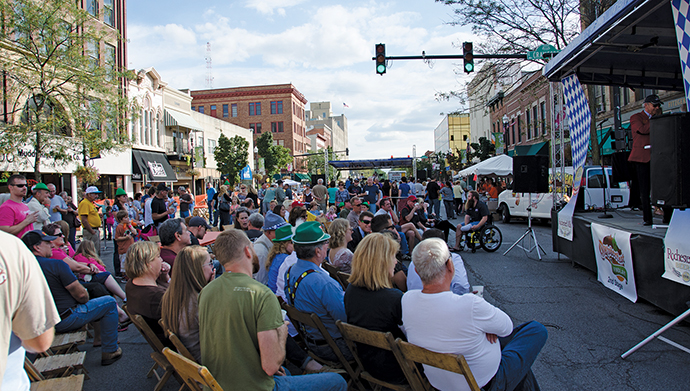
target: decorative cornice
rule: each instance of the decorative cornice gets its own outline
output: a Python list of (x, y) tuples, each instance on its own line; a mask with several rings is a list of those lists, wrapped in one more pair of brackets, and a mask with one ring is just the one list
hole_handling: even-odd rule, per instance
[(289, 86), (285, 88), (257, 89), (241, 90), (226, 90), (222, 89), (216, 90), (206, 90), (190, 91), (191, 95), (194, 99), (215, 99), (224, 98), (243, 97), (267, 95), (292, 94), (305, 105), (307, 100), (302, 93), (301, 93), (293, 86)]

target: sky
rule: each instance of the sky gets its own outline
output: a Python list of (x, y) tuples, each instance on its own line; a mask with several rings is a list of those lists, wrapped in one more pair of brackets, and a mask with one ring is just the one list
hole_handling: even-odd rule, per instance
[(420, 61), (390, 61), (386, 75), (376, 75), (373, 57), (375, 43), (385, 43), (387, 56), (433, 54), (461, 54), (461, 42), (476, 40), (469, 28), (448, 25), (452, 18), (452, 8), (432, 0), (364, 1), (269, 0), (203, 1), (128, 1), (127, 8), (128, 68), (137, 70), (153, 66), (169, 85), (178, 89), (206, 89), (206, 65), (207, 41), (211, 44), (213, 88), (292, 83), (311, 102), (331, 101), (334, 115), (345, 114), (348, 119), (350, 159), (398, 157), (410, 156), (416, 144), (417, 157), (434, 148), (433, 131), (443, 119), (443, 114), (463, 109), (459, 101), (438, 102), (435, 93), (462, 89), (470, 79), (464, 74), (457, 76), (458, 61), (439, 60), (430, 65)]

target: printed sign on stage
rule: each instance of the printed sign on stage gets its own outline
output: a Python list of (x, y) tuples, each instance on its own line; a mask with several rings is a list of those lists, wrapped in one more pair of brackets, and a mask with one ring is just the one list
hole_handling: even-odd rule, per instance
[(669, 227), (664, 239), (665, 249), (665, 272), (662, 277), (682, 284), (690, 286), (690, 244), (688, 241), (687, 231), (690, 226), (690, 210), (680, 211), (682, 210), (674, 210)]
[(598, 274), (598, 280), (606, 287), (620, 294), (633, 302), (637, 301), (637, 295), (633, 267), (633, 262), (630, 241), (630, 233), (594, 223), (591, 223), (591, 229), (593, 242), (597, 264)]

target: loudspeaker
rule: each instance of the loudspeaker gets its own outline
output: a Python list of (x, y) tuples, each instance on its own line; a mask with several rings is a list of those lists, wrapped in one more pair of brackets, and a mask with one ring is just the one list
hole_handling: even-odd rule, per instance
[(320, 179), (324, 180), (324, 184), (322, 185), (326, 186), (329, 184), (325, 183), (325, 175), (323, 174), (311, 174), (311, 187), (316, 186), (318, 183), (318, 179)]
[(652, 203), (676, 207), (685, 207), (690, 206), (690, 153), (690, 113), (674, 113), (652, 118), (650, 122), (651, 166), (651, 175)]
[(549, 156), (538, 155), (534, 156), (513, 156), (513, 174), (514, 178), (513, 187), (513, 192), (524, 193), (549, 193), (549, 187), (548, 181), (549, 171)]

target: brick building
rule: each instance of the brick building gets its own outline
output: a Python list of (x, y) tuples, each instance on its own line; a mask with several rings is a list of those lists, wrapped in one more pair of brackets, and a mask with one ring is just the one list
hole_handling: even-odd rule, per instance
[(310, 141), (306, 134), (305, 117), (305, 110), (306, 98), (291, 84), (280, 84), (278, 85), (254, 86), (191, 91), (192, 101), (192, 110), (214, 117), (251, 130), (255, 142), (260, 135), (265, 132), (272, 132), (275, 143), (284, 146), (289, 149), (292, 155), (307, 153), (310, 148)]

